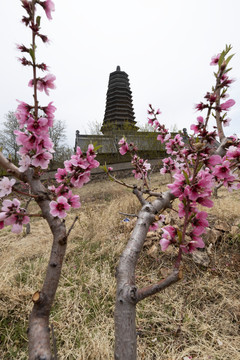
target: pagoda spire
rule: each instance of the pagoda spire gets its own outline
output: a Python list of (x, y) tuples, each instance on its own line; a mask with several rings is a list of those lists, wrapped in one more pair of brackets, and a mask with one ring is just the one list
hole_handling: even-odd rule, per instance
[(132, 101), (132, 94), (128, 77), (127, 73), (121, 70), (120, 66), (117, 66), (116, 71), (110, 73), (108, 87), (106, 103), (105, 114), (101, 130), (103, 134), (108, 134), (123, 131), (126, 133), (130, 133), (135, 132), (138, 130), (135, 119), (133, 106)]

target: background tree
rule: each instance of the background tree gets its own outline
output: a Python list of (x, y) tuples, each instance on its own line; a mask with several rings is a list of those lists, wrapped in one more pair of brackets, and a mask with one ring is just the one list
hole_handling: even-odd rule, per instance
[(50, 164), (50, 168), (56, 168), (62, 165), (65, 160), (70, 158), (73, 152), (73, 149), (67, 145), (64, 141), (67, 139), (66, 132), (66, 124), (64, 121), (60, 120), (55, 120), (51, 129), (50, 127), (50, 136), (54, 147), (55, 153), (53, 153), (53, 157)]
[[(16, 141), (16, 136), (14, 133), (15, 130), (19, 130), (19, 123), (15, 115), (15, 111), (9, 111), (5, 116), (5, 121), (1, 124), (0, 141), (0, 146), (5, 157), (6, 157), (16, 165), (18, 164), (19, 157), (18, 153), (19, 147)], [(50, 136), (54, 147), (55, 153), (53, 153), (53, 158), (50, 163), (50, 168), (56, 168), (62, 165), (65, 160), (70, 158), (73, 153), (73, 149), (64, 142), (67, 138), (66, 133), (66, 125), (64, 121), (60, 120), (54, 120), (52, 129), (50, 127)]]
[(14, 130), (19, 130), (19, 124), (14, 112), (13, 111), (9, 111), (5, 116), (5, 121), (2, 123), (0, 135), (0, 145), (2, 149), (3, 154), (8, 158), (15, 164), (17, 164), (19, 158), (18, 153), (19, 147), (16, 142), (16, 135), (14, 134)]
[(91, 135), (102, 135), (101, 129), (102, 125), (102, 123), (96, 120), (94, 121), (92, 121), (88, 123), (88, 129), (87, 133), (89, 133)]

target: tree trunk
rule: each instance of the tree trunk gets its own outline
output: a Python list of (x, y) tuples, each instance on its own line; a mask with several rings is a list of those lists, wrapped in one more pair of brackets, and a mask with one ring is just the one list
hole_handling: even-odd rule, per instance
[[(36, 291), (33, 297), (34, 306), (29, 318), (29, 327), (28, 331), (29, 347), (29, 360), (52, 360), (52, 354), (50, 342), (49, 315), (58, 285), (61, 273), (62, 266), (67, 244), (67, 236), (65, 222), (51, 215), (49, 206), (50, 200), (47, 191), (41, 182), (39, 178), (34, 176), (32, 169), (29, 169), (26, 173), (28, 183), (30, 184), (32, 194), (39, 196), (36, 200), (42, 211), (43, 216), (47, 221), (53, 235), (53, 241), (51, 253), (43, 286), (41, 291)], [(36, 239), (36, 241), (41, 241), (40, 239)]]
[[(161, 210), (170, 206), (170, 201), (174, 199), (174, 196), (168, 191), (152, 203), (148, 202), (142, 198), (142, 194), (136, 189), (134, 189), (134, 193), (138, 198), (143, 206), (140, 212), (139, 212), (137, 221), (131, 237), (120, 258), (116, 274), (117, 282), (117, 289), (115, 311), (115, 360), (136, 360), (137, 354), (136, 323), (135, 325), (136, 311), (136, 303), (143, 298), (142, 294), (138, 297), (139, 293), (135, 284), (135, 271), (138, 258), (141, 251), (150, 225), (154, 222), (156, 214)], [(150, 292), (147, 296), (151, 295)]]

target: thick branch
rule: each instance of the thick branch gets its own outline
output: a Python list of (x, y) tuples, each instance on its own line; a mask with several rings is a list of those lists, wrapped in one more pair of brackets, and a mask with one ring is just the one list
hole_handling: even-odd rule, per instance
[(224, 139), (223, 137), (219, 146), (215, 152), (213, 152), (217, 155), (220, 155), (222, 158), (226, 153), (227, 146), (228, 148), (233, 143), (231, 138), (224, 137)]
[(16, 166), (3, 156), (3, 155), (0, 151), (0, 167), (6, 170), (7, 172), (12, 174), (12, 175), (20, 180), (22, 179), (22, 174)]
[(137, 197), (142, 206), (146, 205), (148, 202), (144, 199), (142, 195), (144, 194), (140, 191), (139, 190), (136, 185), (133, 190), (133, 192)]

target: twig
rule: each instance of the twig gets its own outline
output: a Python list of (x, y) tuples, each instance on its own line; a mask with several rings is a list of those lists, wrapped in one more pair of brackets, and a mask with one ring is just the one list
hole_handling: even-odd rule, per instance
[(35, 195), (28, 193), (23, 192), (17, 189), (15, 188), (17, 187), (14, 187), (11, 189), (18, 193), (25, 196), (36, 199), (38, 198), (38, 195)]
[(75, 224), (78, 219), (78, 216), (76, 216), (74, 220), (67, 233), (67, 238), (70, 234), (70, 233), (72, 230)]
[(129, 214), (121, 212), (118, 213), (125, 216), (134, 217), (139, 217), (135, 214)]
[(130, 185), (118, 179), (114, 176), (109, 174), (109, 171), (107, 174), (109, 178), (113, 181), (114, 181), (119, 184), (131, 189), (134, 189), (134, 186), (132, 185)]

